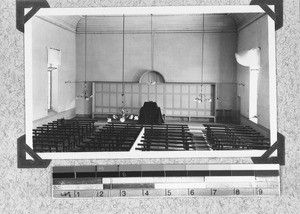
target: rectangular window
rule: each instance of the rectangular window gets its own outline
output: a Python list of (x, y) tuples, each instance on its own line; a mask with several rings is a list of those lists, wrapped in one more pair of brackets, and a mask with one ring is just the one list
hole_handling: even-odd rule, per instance
[(249, 86), (250, 84), (249, 97), (249, 118), (252, 122), (257, 123), (258, 123), (257, 107), (258, 93), (258, 69), (250, 69), (250, 81)]
[(48, 78), (47, 93), (48, 93), (47, 96), (48, 96), (47, 99), (47, 108), (48, 110), (52, 110), (52, 81), (53, 83), (52, 78), (52, 70), (48, 70), (48, 75), (47, 80)]

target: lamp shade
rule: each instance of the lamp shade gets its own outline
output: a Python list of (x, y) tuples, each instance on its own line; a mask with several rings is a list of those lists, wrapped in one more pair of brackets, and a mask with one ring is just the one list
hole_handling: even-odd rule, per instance
[(260, 56), (261, 48), (259, 47), (255, 48), (253, 48), (249, 50), (244, 51), (237, 53), (235, 53), (235, 56), (238, 63), (244, 66), (250, 67), (250, 70), (256, 70), (260, 68)]

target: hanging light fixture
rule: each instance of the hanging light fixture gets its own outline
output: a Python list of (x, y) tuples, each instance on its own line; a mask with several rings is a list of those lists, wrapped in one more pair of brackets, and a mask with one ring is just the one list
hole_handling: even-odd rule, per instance
[(121, 93), (122, 99), (121, 117), (120, 120), (121, 122), (125, 122), (126, 117), (126, 113), (127, 111), (125, 105), (125, 83), (124, 85), (125, 77), (125, 15), (123, 15), (123, 27), (122, 34), (123, 32), (122, 45), (122, 95)]
[(127, 115), (127, 110), (125, 104), (125, 15), (123, 15), (123, 35), (122, 40), (123, 38), (122, 47), (123, 47), (122, 50), (122, 90), (121, 94), (122, 98), (122, 106), (120, 111), (118, 114), (114, 114), (112, 117), (107, 118), (107, 122), (111, 122), (114, 120), (118, 120), (123, 123), (124, 122), (127, 120), (138, 120), (138, 116), (135, 116), (131, 114)]
[[(154, 73), (156, 78), (156, 71), (154, 69), (154, 39), (153, 24), (153, 14), (151, 14), (150, 17), (151, 22), (150, 23), (151, 29), (150, 27), (151, 41), (150, 39), (151, 43), (151, 69), (150, 73), (153, 72), (153, 75)], [(157, 80), (152, 80), (152, 78), (149, 82), (149, 85), (155, 85), (157, 82)]]
[[(153, 14), (151, 14), (151, 71), (154, 71), (154, 40), (153, 25)], [(150, 84), (154, 85), (155, 83), (156, 85), (156, 81), (152, 81), (151, 79)]]
[(201, 83), (200, 94), (193, 100), (199, 103), (201, 103), (205, 101), (212, 102), (212, 99), (207, 97), (206, 94), (203, 93), (203, 83), (202, 85), (203, 81), (204, 67), (204, 14), (203, 14), (202, 31), (202, 58), (201, 75)]
[(84, 30), (85, 28), (84, 37), (85, 52), (84, 57), (84, 72), (85, 76), (84, 77), (84, 81), (74, 81), (76, 82), (68, 81), (64, 82), (67, 83), (83, 83), (84, 85), (84, 89), (81, 93), (80, 95), (76, 96), (76, 99), (82, 98), (86, 100), (88, 100), (92, 98), (93, 96), (93, 94), (90, 94), (89, 96), (89, 92), (87, 83), (86, 79), (87, 71), (87, 16), (84, 16)]

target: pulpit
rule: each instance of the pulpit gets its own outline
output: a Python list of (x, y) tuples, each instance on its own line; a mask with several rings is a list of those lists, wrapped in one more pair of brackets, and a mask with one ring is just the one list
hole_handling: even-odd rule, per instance
[(139, 115), (139, 121), (138, 119), (139, 124), (152, 124), (150, 125), (156, 124), (160, 124), (164, 123), (160, 107), (158, 107), (156, 102), (148, 101), (150, 102), (145, 102), (143, 106), (140, 110)]

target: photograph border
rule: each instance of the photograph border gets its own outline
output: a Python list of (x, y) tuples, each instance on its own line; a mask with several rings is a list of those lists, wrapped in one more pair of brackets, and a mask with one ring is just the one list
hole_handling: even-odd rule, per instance
[[(42, 8), (34, 15), (36, 16), (45, 15), (107, 15), (134, 15), (152, 14), (156, 15), (163, 14), (175, 15), (184, 14), (194, 14), (227, 13), (266, 13), (259, 5), (252, 5), (238, 6), (234, 5), (230, 6), (226, 6), (185, 6), (147, 7), (116, 7), (94, 8)], [(261, 157), (267, 150), (225, 150), (223, 151), (183, 151), (135, 152), (70, 152), (48, 153), (37, 153), (42, 159), (117, 159), (146, 158), (172, 158), (227, 157)], [(25, 92), (26, 126), (26, 142), (28, 146), (32, 148), (32, 130), (33, 126), (32, 121), (33, 116), (32, 91), (32, 77), (31, 73), (32, 63), (32, 45), (32, 21), (29, 19), (24, 26), (25, 67)], [(271, 147), (277, 140), (277, 113), (276, 90), (276, 63), (275, 58), (276, 54), (275, 45), (275, 21), (268, 15), (269, 59), (274, 59), (269, 62), (269, 96), (270, 118), (270, 137)], [(274, 10), (274, 7), (270, 6), (273, 10)]]

